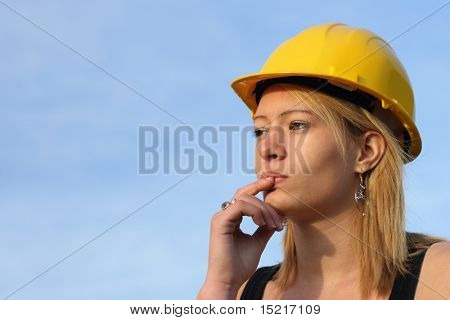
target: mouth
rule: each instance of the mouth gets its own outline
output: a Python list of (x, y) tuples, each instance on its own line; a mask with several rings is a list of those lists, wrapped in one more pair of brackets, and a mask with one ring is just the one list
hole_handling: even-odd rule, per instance
[(275, 177), (275, 179), (274, 184), (277, 185), (278, 185), (283, 182), (287, 179), (286, 177), (278, 176), (279, 177)]
[[(274, 178), (274, 184), (275, 186), (280, 184), (285, 181), (288, 177), (284, 175), (273, 172), (264, 172), (261, 174), (261, 178), (272, 177)], [(276, 188), (274, 188), (270, 190), (274, 190)]]

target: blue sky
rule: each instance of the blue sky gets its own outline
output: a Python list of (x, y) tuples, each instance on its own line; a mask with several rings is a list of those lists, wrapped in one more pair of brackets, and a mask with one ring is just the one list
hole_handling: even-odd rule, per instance
[[(206, 275), (210, 217), (237, 188), (252, 181), (254, 176), (236, 169), (227, 174), (225, 158), (229, 155), (223, 137), (212, 147), (218, 155), (218, 167), (214, 174), (179, 174), (175, 172), (147, 175), (138, 173), (138, 128), (143, 125), (174, 128), (182, 122), (197, 129), (203, 126), (250, 125), (249, 112), (229, 86), (235, 77), (258, 71), (272, 50), (283, 41), (306, 28), (319, 23), (338, 22), (369, 29), (389, 41), (442, 5), (444, 1), (411, 2), (407, 1), (338, 1), (213, 2), (209, 1), (1, 1), (0, 5), (0, 65), (1, 73), (0, 143), (2, 150), (0, 161), (0, 293), (5, 297), (71, 253), (69, 257), (12, 295), (10, 299), (194, 299)], [(410, 76), (416, 99), (416, 122), (423, 140), (423, 150), (418, 159), (406, 166), (405, 186), (408, 229), (450, 238), (449, 187), (450, 173), (446, 165), (450, 155), (449, 140), (450, 103), (448, 98), (450, 65), (450, 5), (418, 24), (391, 43)], [(273, 235), (259, 265), (273, 264), (281, 258), (281, 233)], [(243, 229), (251, 233), (255, 226), (245, 218)], [(232, 155), (241, 153), (240, 143), (232, 143)], [(250, 139), (246, 148), (251, 162), (253, 143)], [(95, 237), (128, 215), (124, 220), (91, 242)], [(175, 154), (169, 154), (160, 161), (173, 161)], [(151, 203), (135, 213), (130, 213), (153, 199)]]

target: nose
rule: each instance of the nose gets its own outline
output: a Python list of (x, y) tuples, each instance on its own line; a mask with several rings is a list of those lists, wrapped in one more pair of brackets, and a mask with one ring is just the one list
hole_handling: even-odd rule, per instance
[(276, 127), (271, 127), (265, 135), (266, 136), (262, 137), (257, 146), (259, 155), (261, 156), (261, 158), (267, 161), (279, 160), (283, 160), (287, 154), (284, 141), (284, 137), (283, 133), (281, 129)]

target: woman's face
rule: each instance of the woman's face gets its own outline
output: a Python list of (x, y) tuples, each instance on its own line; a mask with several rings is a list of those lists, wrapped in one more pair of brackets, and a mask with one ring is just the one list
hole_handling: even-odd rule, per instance
[(254, 126), (257, 142), (255, 156), (256, 171), (259, 178), (267, 172), (272, 172), (287, 177), (277, 179), (273, 190), (264, 192), (264, 199), (280, 213), (294, 220), (321, 219), (325, 214), (328, 218), (334, 214), (354, 207), (354, 193), (357, 186), (355, 173), (352, 166), (354, 157), (353, 149), (349, 147), (344, 160), (339, 155), (336, 142), (325, 123), (318, 117), (311, 112), (309, 108), (290, 93), (282, 88), (275, 86), (270, 86), (264, 92), (254, 116)]

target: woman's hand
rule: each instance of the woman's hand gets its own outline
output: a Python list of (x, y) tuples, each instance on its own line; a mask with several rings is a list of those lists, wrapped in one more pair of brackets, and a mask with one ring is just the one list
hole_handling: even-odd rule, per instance
[[(273, 187), (274, 181), (273, 177), (259, 179), (259, 180), (239, 189), (234, 196), (236, 202), (230, 205), (224, 210), (219, 211), (212, 216), (208, 268), (206, 279), (197, 299), (234, 299), (240, 286), (256, 271), (261, 256), (269, 240), (276, 230), (281, 231), (283, 227), (281, 217), (271, 206), (255, 197), (260, 191), (269, 190)], [(243, 233), (239, 228), (244, 216), (250, 216), (259, 227), (252, 235)]]

